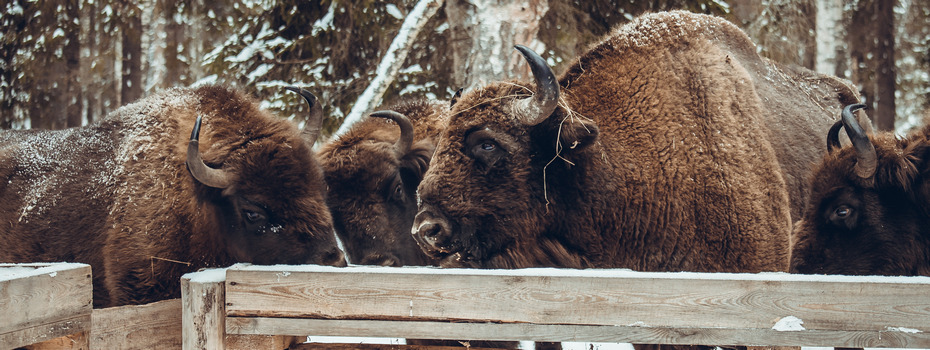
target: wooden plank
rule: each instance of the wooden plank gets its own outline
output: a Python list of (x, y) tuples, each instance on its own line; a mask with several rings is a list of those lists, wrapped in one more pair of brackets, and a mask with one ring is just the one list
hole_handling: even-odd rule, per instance
[(181, 322), (183, 343), (182, 348), (186, 350), (205, 349), (225, 349), (225, 343), (225, 269), (209, 269), (204, 271), (185, 274), (181, 278), (182, 306), (183, 314)]
[[(0, 325), (0, 348), (17, 347), (89, 330), (90, 326), (89, 318), (92, 311), (92, 293), (91, 270), (89, 265), (74, 263), (45, 263), (43, 264), (0, 264), (0, 314), (4, 318)], [(18, 343), (21, 341), (32, 341), (29, 343)]]
[(306, 340), (306, 336), (296, 337), (290, 336), (268, 335), (241, 335), (227, 334), (225, 347), (228, 349), (234, 349), (251, 350), (255, 349), (272, 350), (280, 350), (287, 349), (296, 344), (299, 344)]
[(507, 341), (589, 342), (669, 344), (717, 344), (759, 346), (790, 346), (900, 348), (930, 348), (930, 334), (889, 331), (777, 331), (770, 329), (680, 328), (630, 326), (581, 325), (465, 323), (418, 321), (325, 320), (311, 319), (228, 317), (226, 322), (229, 333), (248, 334), (279, 334), (312, 333), (316, 335), (339, 336), (394, 337), (426, 339), (475, 339)]
[(497, 322), (572, 325), (644, 325), (666, 329), (794, 329), (833, 331), (871, 331), (930, 332), (930, 277), (871, 277), (796, 275), (780, 273), (746, 274), (671, 273), (648, 273), (623, 270), (574, 270), (552, 269), (498, 270), (467, 270), (463, 269), (295, 266), (238, 266), (227, 271), (226, 311), (228, 316), (479, 322), (489, 320)]
[(93, 349), (181, 349), (181, 299), (171, 299), (143, 305), (136, 305), (99, 309), (95, 309), (92, 315), (93, 324), (91, 332), (90, 344)]
[(89, 339), (86, 332), (82, 332), (49, 340), (31, 345), (22, 348), (26, 350), (86, 350), (90, 349)]
[[(394, 344), (368, 344), (346, 343), (317, 343), (312, 342), (308, 343), (297, 344), (288, 348), (291, 350), (464, 350), (465, 348), (461, 346), (416, 345)], [(466, 350), (499, 350), (503, 348), (489, 348), (468, 346)]]
[[(57, 338), (83, 332), (91, 327), (91, 316), (89, 314), (60, 319), (44, 324), (37, 324), (17, 330), (4, 333), (0, 333), (0, 349), (9, 349), (21, 347), (43, 342)], [(7, 314), (2, 317), (14, 316)]]

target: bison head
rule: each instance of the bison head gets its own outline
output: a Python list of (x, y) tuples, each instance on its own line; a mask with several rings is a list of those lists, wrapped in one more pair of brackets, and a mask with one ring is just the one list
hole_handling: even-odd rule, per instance
[[(247, 115), (255, 107), (232, 97), (227, 105), (205, 107), (216, 109), (203, 113), (228, 114), (223, 118), (214, 118), (218, 124), (226, 124), (226, 119), (241, 118), (232, 123), (214, 127), (210, 138), (226, 146), (211, 148), (214, 167), (205, 163), (199, 149), (201, 116), (198, 117), (191, 134), (186, 161), (189, 171), (198, 185), (199, 203), (204, 203), (200, 218), (192, 218), (194, 226), (203, 225), (199, 229), (213, 232), (212, 238), (200, 243), (214, 250), (223, 245), (232, 261), (265, 264), (285, 263), (290, 264), (312, 263), (334, 265), (344, 265), (344, 257), (335, 242), (330, 214), (325, 204), (325, 188), (322, 172), (310, 148), (315, 140), (323, 117), (314, 104), (315, 98), (304, 90), (296, 90), (303, 95), (311, 105), (311, 120), (303, 135), (298, 135), (291, 125), (278, 121), (271, 123), (249, 121), (258, 119)], [(246, 137), (230, 141), (223, 137), (244, 132)], [(227, 150), (217, 152), (221, 147)]]
[[(930, 171), (930, 143), (927, 139), (930, 128), (900, 140), (891, 133), (869, 136), (865, 135), (852, 113), (865, 105), (851, 105), (844, 109), (841, 120), (828, 132), (828, 153), (812, 174), (812, 196), (801, 220), (795, 224), (791, 271), (799, 273), (812, 273), (866, 275), (930, 275), (930, 190), (926, 177)], [(842, 149), (838, 140), (838, 130), (844, 127), (853, 145)]]
[[(412, 237), (408, 234), (417, 209), (415, 197), (416, 189), (429, 163), (433, 150), (432, 142), (425, 141), (414, 142), (414, 127), (406, 116), (395, 111), (382, 111), (371, 114), (375, 118), (362, 121), (344, 135), (323, 147), (319, 153), (329, 188), (328, 204), (333, 216), (336, 230), (343, 241), (350, 261), (357, 264), (394, 266), (431, 264), (427, 257), (419, 251)], [(392, 121), (396, 126), (380, 118)]]
[(442, 259), (445, 266), (500, 267), (521, 267), (539, 264), (537, 248), (543, 245), (545, 227), (551, 222), (552, 215), (546, 215), (548, 202), (558, 200), (546, 185), (547, 176), (570, 182), (573, 175), (567, 169), (571, 167), (573, 155), (593, 143), (597, 136), (597, 125), (560, 107), (560, 86), (552, 71), (541, 57), (526, 47), (516, 46), (528, 63), (535, 78), (535, 85), (515, 82), (498, 82), (463, 94), (452, 107), (447, 126), (439, 140), (430, 167), (418, 189), (420, 204), (412, 232), (423, 251), (435, 258)]

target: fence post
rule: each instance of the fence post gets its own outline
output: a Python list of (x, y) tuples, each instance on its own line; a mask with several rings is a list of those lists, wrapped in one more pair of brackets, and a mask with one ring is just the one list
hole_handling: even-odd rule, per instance
[(225, 348), (226, 331), (225, 326), (225, 292), (226, 268), (212, 269), (183, 275), (181, 281), (182, 303), (182, 349), (187, 350), (215, 349), (220, 350)]

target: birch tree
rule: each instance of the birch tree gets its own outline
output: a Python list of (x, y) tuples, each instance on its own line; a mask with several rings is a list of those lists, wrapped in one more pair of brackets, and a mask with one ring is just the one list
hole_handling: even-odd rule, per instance
[(837, 70), (842, 66), (837, 63), (841, 56), (841, 52), (843, 45), (844, 30), (843, 29), (843, 0), (816, 0), (816, 26), (815, 28), (817, 40), (815, 71), (824, 74), (840, 76), (845, 76), (844, 72)]

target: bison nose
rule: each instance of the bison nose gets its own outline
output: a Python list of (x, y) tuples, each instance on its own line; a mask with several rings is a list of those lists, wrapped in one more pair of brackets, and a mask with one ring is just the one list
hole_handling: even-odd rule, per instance
[(345, 267), (348, 265), (343, 252), (337, 248), (334, 248), (330, 250), (321, 254), (321, 259), (319, 260), (319, 264), (339, 267)]
[(402, 266), (398, 258), (391, 254), (380, 254), (376, 253), (374, 254), (370, 254), (364, 257), (359, 263), (362, 265), (387, 266), (398, 267)]
[(431, 219), (425, 219), (420, 224), (417, 229), (416, 235), (420, 237), (422, 241), (435, 249), (439, 249), (444, 246), (451, 233), (447, 223), (443, 220)]

